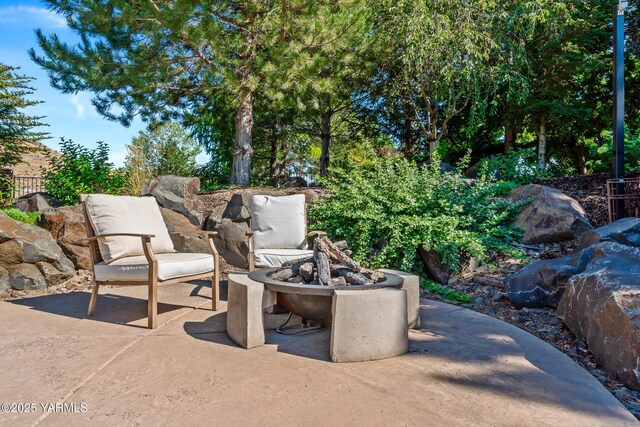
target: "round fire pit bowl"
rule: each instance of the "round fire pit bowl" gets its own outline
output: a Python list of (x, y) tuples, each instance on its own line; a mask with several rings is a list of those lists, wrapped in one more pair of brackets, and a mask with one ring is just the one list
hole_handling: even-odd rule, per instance
[(249, 278), (257, 282), (264, 283), (267, 289), (277, 292), (277, 302), (288, 310), (304, 319), (328, 325), (332, 323), (332, 296), (335, 290), (341, 290), (357, 292), (361, 290), (367, 290), (387, 288), (400, 288), (403, 284), (403, 280), (400, 276), (385, 272), (385, 281), (369, 285), (337, 286), (327, 286), (285, 282), (271, 279), (270, 275), (275, 272), (277, 268), (269, 269), (262, 269), (249, 273)]

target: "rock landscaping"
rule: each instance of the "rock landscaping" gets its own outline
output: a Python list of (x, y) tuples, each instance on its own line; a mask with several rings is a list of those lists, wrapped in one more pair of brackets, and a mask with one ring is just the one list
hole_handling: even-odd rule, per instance
[[(640, 354), (636, 317), (640, 309), (640, 284), (636, 283), (640, 273), (640, 219), (628, 218), (592, 229), (590, 219), (600, 226), (601, 220), (586, 213), (577, 200), (555, 189), (540, 185), (528, 185), (516, 189), (508, 196), (514, 200), (531, 200), (515, 222), (525, 230), (525, 244), (515, 246), (532, 259), (531, 263), (506, 257), (494, 258), (485, 266), (472, 259), (461, 274), (445, 268), (434, 253), (424, 251), (420, 254), (431, 269), (430, 274), (452, 291), (471, 296), (471, 300), (455, 303), (511, 323), (549, 342), (588, 370), (638, 417), (640, 411), (640, 381), (638, 377)], [(39, 195), (21, 200), (22, 205), (46, 207), (39, 220), (40, 227), (20, 223), (0, 213), (0, 297), (23, 297), (27, 292), (58, 293), (88, 288), (91, 284), (89, 256), (83, 214), (80, 206), (48, 207), (42, 204), (46, 197)], [(206, 242), (191, 232), (200, 228), (218, 231), (215, 243), (223, 258), (223, 270), (247, 266), (246, 234), (251, 220), (251, 198), (257, 194), (280, 195), (303, 193), (309, 202), (325, 195), (322, 190), (310, 188), (286, 188), (279, 190), (252, 188), (240, 188), (199, 194), (199, 180), (168, 176), (155, 179), (143, 189), (143, 194), (157, 198), (165, 222), (177, 250), (187, 252), (207, 251)], [(424, 297), (442, 299), (440, 295), (424, 291)], [(48, 206), (56, 204), (49, 200)]]

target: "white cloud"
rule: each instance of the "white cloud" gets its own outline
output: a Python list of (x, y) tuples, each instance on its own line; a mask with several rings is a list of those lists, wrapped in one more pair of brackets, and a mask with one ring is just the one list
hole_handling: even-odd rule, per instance
[(62, 28), (66, 27), (66, 21), (64, 17), (55, 13), (52, 11), (42, 7), (26, 6), (20, 5), (16, 6), (0, 7), (0, 23), (7, 24), (25, 24), (31, 27), (56, 28)]
[(74, 117), (77, 119), (84, 119), (86, 116), (86, 108), (79, 96), (78, 94), (73, 94), (75, 95), (72, 95), (70, 100), (73, 105), (74, 105), (76, 109)]

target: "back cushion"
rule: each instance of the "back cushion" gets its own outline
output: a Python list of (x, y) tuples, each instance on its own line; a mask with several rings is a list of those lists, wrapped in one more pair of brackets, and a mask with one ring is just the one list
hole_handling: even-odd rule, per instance
[(305, 209), (305, 195), (271, 196), (257, 195), (252, 197), (252, 228), (254, 232), (254, 249), (274, 248), (289, 249), (305, 249), (307, 245), (306, 238)]
[[(174, 247), (155, 198), (149, 197), (116, 196), (101, 194), (90, 194), (85, 201), (85, 205), (90, 223), (96, 235), (115, 233), (127, 233), (150, 234), (156, 235), (150, 240), (154, 253), (164, 253), (175, 252)], [(117, 259), (130, 256), (144, 255), (142, 240), (138, 237), (116, 237), (99, 238), (99, 245), (100, 253), (105, 263), (109, 263)]]

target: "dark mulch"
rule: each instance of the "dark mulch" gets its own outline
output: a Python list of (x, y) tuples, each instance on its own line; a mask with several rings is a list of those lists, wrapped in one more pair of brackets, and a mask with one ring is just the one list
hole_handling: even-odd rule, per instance
[[(606, 200), (606, 181), (613, 178), (612, 173), (601, 173), (599, 174), (570, 177), (562, 177), (539, 182), (540, 184), (547, 185), (558, 189), (569, 196), (577, 200), (585, 210), (588, 218), (594, 227), (598, 227), (608, 223), (608, 212)], [(630, 178), (640, 176), (638, 172), (626, 175)]]

